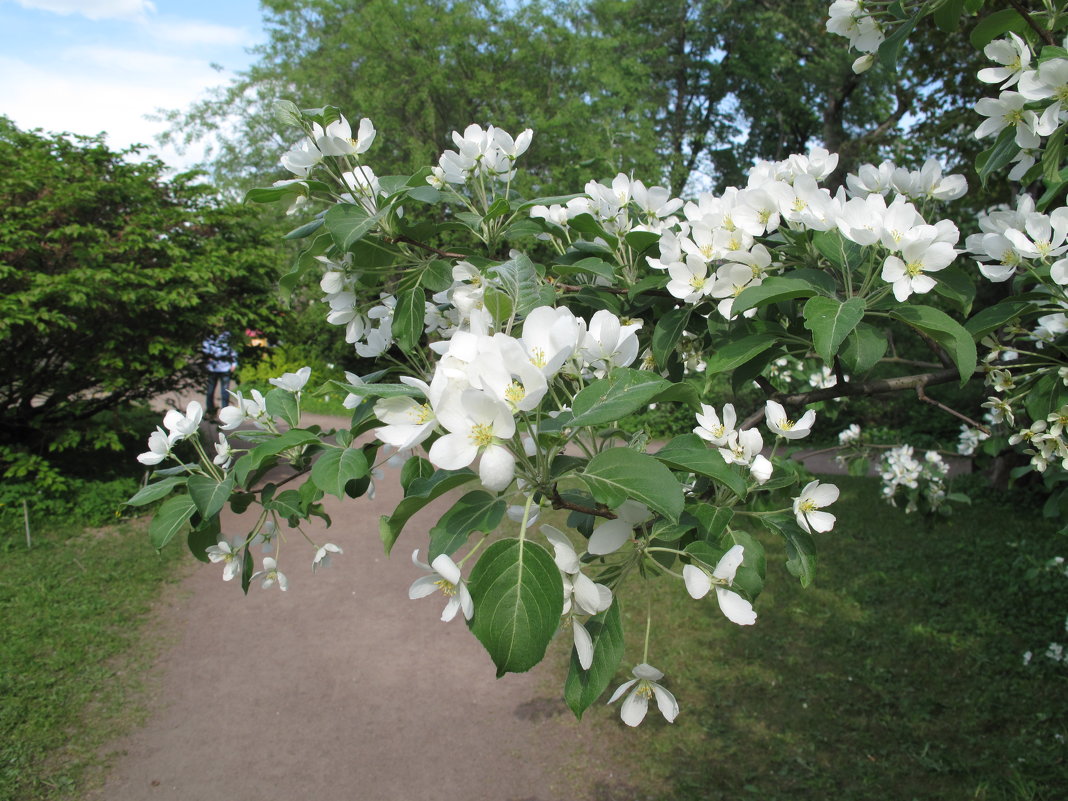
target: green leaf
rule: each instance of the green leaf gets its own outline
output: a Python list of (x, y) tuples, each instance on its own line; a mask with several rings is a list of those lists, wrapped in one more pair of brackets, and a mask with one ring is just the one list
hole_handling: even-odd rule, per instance
[(243, 593), (247, 596), (251, 581), (251, 577), (254, 571), (254, 563), (250, 548), (246, 546), (243, 550), (242, 557), (241, 584)]
[(406, 495), (412, 482), (417, 479), (422, 478), (427, 478), (433, 474), (435, 469), (429, 461), (421, 457), (413, 455), (404, 463), (401, 469), (400, 476), (400, 484)]
[(324, 220), (322, 216), (317, 218), (292, 230), (286, 234), (283, 238), (287, 240), (293, 240), (305, 238), (318, 230), (324, 225)]
[(393, 335), (402, 351), (409, 352), (415, 348), (423, 333), (426, 304), (426, 296), (422, 289), (418, 288), (401, 292), (396, 297), (396, 305), (394, 310), (392, 331)]
[(484, 220), (488, 221), (508, 214), (510, 210), (510, 206), (507, 200), (503, 197), (498, 197), (488, 208), (483, 218)]
[(943, 312), (931, 307), (916, 305), (900, 305), (889, 311), (892, 317), (928, 334), (946, 349), (957, 368), (961, 378), (961, 385), (967, 382), (976, 369), (977, 353), (974, 339), (966, 329)]
[(373, 397), (389, 398), (394, 397), (406, 397), (421, 398), (425, 396), (421, 389), (404, 384), (368, 383), (354, 385), (338, 381), (332, 382), (341, 390), (362, 398)]
[(976, 159), (976, 170), (984, 187), (990, 175), (999, 172), (1010, 163), (1021, 149), (1015, 140), (1015, 126), (1008, 126), (1000, 132), (993, 146), (979, 155)]
[(858, 376), (866, 374), (884, 355), (888, 347), (888, 340), (884, 331), (866, 323), (860, 322), (847, 338), (846, 346), (842, 353), (843, 361), (850, 372)]
[(735, 576), (733, 587), (742, 589), (751, 601), (755, 600), (763, 590), (766, 573), (766, 560), (764, 548), (760, 542), (751, 535), (744, 531), (732, 530), (724, 534), (719, 544), (723, 549), (728, 550), (735, 545), (743, 546), (743, 561)]
[(931, 277), (936, 281), (935, 292), (940, 295), (954, 302), (964, 315), (968, 315), (976, 295), (976, 286), (970, 275), (959, 267), (950, 266), (939, 271), (932, 273)]
[(693, 511), (700, 524), (699, 537), (709, 543), (718, 543), (734, 516), (734, 511), (727, 507), (716, 507), (709, 504), (702, 504)]
[(1056, 183), (1060, 181), (1060, 174), (1064, 153), (1065, 137), (1068, 132), (1068, 122), (1058, 128), (1047, 140), (1043, 149), (1041, 162), (1043, 178), (1050, 183)]
[(475, 531), (490, 533), (499, 525), (506, 511), (506, 503), (503, 499), (484, 491), (479, 490), (465, 494), (446, 512), (429, 532), (430, 540), (428, 562), (443, 554), (451, 555), (466, 543), (471, 533)]
[(295, 394), (277, 386), (266, 394), (265, 401), (266, 411), (273, 417), (280, 417), (294, 429), (299, 425), (299, 406)]
[(188, 486), (189, 494), (196, 506), (197, 510), (203, 518), (212, 518), (220, 512), (230, 497), (234, 486), (234, 479), (233, 475), (228, 476), (221, 482), (207, 476), (193, 475), (188, 478)]
[(544, 287), (539, 281), (537, 270), (532, 261), (524, 254), (519, 254), (515, 258), (487, 269), (486, 274), (491, 279), (496, 279), (500, 288), (513, 303), (516, 315), (524, 316), (537, 306), (551, 304), (551, 298), (547, 302), (546, 295), (540, 290), (547, 289), (549, 298), (554, 294), (551, 287)]
[(920, 14), (916, 14), (906, 20), (883, 41), (878, 50), (878, 59), (885, 66), (891, 70), (896, 70), (896, 63), (905, 42), (920, 18)]
[(304, 509), (300, 492), (296, 490), (285, 490), (270, 500), (264, 503), (264, 507), (274, 511), (284, 518), (288, 519), (304, 517)]
[(184, 485), (186, 481), (186, 477), (169, 477), (157, 482), (144, 486), (132, 497), (125, 504), (132, 506), (143, 506), (154, 502), (169, 495), (176, 487)]
[(1061, 406), (1068, 402), (1068, 392), (1059, 376), (1048, 373), (1038, 380), (1027, 394), (1024, 403), (1027, 411), (1032, 420), (1043, 420), (1052, 412), (1059, 410)]
[(210, 563), (210, 559), (207, 553), (207, 549), (217, 544), (221, 538), (221, 526), (219, 517), (215, 516), (204, 521), (198, 526), (190, 530), (187, 537), (187, 546), (194, 557), (203, 563)]
[(984, 308), (967, 321), (964, 326), (971, 336), (977, 341), (986, 335), (1000, 328), (1026, 311), (1031, 306), (1027, 302), (1008, 300), (997, 304)]
[(588, 671), (582, 669), (576, 652), (572, 649), (569, 671), (565, 681), (564, 700), (577, 718), (581, 719), (583, 712), (597, 700), (608, 687), (618, 668), (624, 653), (623, 629), (618, 600), (614, 598), (611, 606), (605, 611), (589, 619), (584, 626), (592, 639), (594, 651), (593, 661)]
[(932, 15), (937, 26), (940, 30), (951, 33), (957, 30), (964, 5), (964, 0), (944, 0), (940, 5), (935, 8)]
[(813, 244), (820, 253), (835, 266), (841, 269), (852, 269), (852, 265), (858, 261), (863, 251), (863, 247), (849, 240), (844, 239), (837, 230), (833, 229), (829, 231), (816, 232), (813, 237)]
[(351, 480), (367, 476), (369, 472), (367, 459), (362, 450), (355, 448), (328, 447), (313, 465), (310, 476), (311, 482), (325, 493), (343, 498), (346, 484)]
[(184, 528), (196, 510), (196, 506), (192, 498), (186, 494), (172, 497), (163, 503), (149, 526), (149, 538), (152, 545), (157, 551), (162, 549), (176, 534)]
[(615, 267), (599, 257), (588, 257), (567, 265), (561, 264), (552, 264), (551, 271), (563, 277), (579, 274), (593, 275), (612, 282), (615, 278)]
[(712, 375), (732, 370), (749, 361), (776, 344), (778, 338), (773, 335), (764, 333), (759, 333), (747, 336), (735, 341), (730, 342), (717, 350), (706, 363), (706, 373)]
[(637, 252), (642, 253), (658, 243), (661, 238), (661, 234), (648, 231), (630, 231), (623, 238), (629, 246)]
[(557, 628), (563, 607), (563, 586), (559, 570), (551, 556), (539, 545), (529, 540), (509, 539), (496, 542), (488, 547), (472, 570), (468, 583), (476, 611), (469, 627), (489, 653), (496, 666), (498, 678), (507, 672), (525, 672), (540, 662)]
[(379, 524), (380, 537), (383, 543), (386, 554), (388, 555), (408, 520), (416, 513), (433, 500), (452, 489), (477, 478), (475, 473), (467, 468), (459, 471), (438, 470), (426, 478), (416, 478), (412, 480), (405, 497), (397, 506), (391, 516), (381, 516)]
[(767, 279), (759, 285), (750, 287), (742, 291), (734, 300), (731, 311), (732, 315), (736, 315), (751, 308), (756, 308), (773, 303), (804, 297), (811, 297), (820, 293), (810, 282), (803, 279), (790, 276), (774, 276)]
[[(268, 440), (255, 447), (247, 455), (249, 456), (250, 470), (258, 467), (267, 459), (289, 449), (319, 442), (319, 438), (314, 433), (301, 429), (292, 429), (277, 437)], [(237, 479), (241, 482), (241, 475)]]
[(864, 299), (855, 297), (843, 302), (830, 298), (817, 296), (809, 299), (803, 309), (804, 327), (812, 332), (814, 347), (817, 353), (826, 363), (830, 364), (847, 336), (852, 332), (863, 318), (865, 311)]
[(668, 469), (653, 457), (622, 447), (603, 451), (594, 457), (579, 476), (588, 487), (596, 500), (612, 508), (620, 506), (625, 500), (630, 499), (640, 502), (674, 522), (678, 520), (683, 508), (684, 499), (681, 486)]
[(616, 368), (608, 377), (592, 382), (575, 396), (572, 406), (573, 417), (571, 421), (572, 426), (602, 425), (617, 421), (645, 407), (655, 397), (670, 386), (671, 382), (654, 373), (626, 368)]
[(996, 38), (1010, 31), (1020, 33), (1027, 27), (1027, 23), (1019, 13), (1012, 9), (1001, 9), (983, 17), (977, 24), (970, 34), (970, 40), (973, 47), (980, 50)]
[(664, 367), (685, 330), (690, 318), (692, 310), (691, 305), (671, 310), (662, 316), (657, 322), (652, 335), (651, 346), (654, 361), (658, 367)]
[[(673, 440), (652, 455), (659, 461), (674, 469), (690, 472), (711, 478), (725, 485), (740, 498), (746, 498), (747, 488), (745, 478), (727, 464), (718, 451), (710, 448), (699, 438), (694, 435), (683, 435)], [(697, 445), (691, 441), (697, 440)]]
[(325, 225), (339, 248), (346, 251), (353, 245), (376, 228), (380, 220), (380, 214), (369, 215), (363, 207), (355, 204), (345, 203), (336, 203), (325, 214)]
[(764, 516), (759, 518), (768, 530), (784, 538), (787, 558), (786, 566), (789, 572), (800, 580), (802, 587), (810, 586), (814, 578), (816, 563), (816, 554), (815, 543), (812, 537), (798, 526), (793, 517), (784, 516)]

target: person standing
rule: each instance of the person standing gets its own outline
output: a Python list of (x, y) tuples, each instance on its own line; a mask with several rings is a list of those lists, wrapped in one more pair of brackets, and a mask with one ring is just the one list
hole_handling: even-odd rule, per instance
[(205, 356), (208, 375), (206, 395), (207, 400), (206, 409), (207, 414), (214, 414), (218, 408), (215, 403), (215, 390), (218, 385), (220, 392), (220, 406), (226, 406), (229, 402), (228, 392), (231, 377), (238, 367), (238, 355), (231, 342), (231, 335), (227, 330), (208, 337), (202, 343), (202, 352)]

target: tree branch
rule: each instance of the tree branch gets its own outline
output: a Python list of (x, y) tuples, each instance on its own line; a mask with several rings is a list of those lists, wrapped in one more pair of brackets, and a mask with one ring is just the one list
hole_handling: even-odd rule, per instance
[(440, 250), (406, 236), (401, 235), (396, 237), (386, 238), (389, 243), (405, 243), (436, 254), (444, 258), (455, 259), (466, 259), (469, 254), (464, 254), (456, 253)]
[(990, 435), (989, 429), (980, 423), (936, 400), (927, 396), (923, 386), (916, 386), (916, 395), (920, 400), (944, 411), (963, 421), (970, 426), (979, 430), (988, 436)]
[(1017, 0), (1008, 0), (1009, 4), (1020, 14), (1027, 23), (1039, 36), (1048, 46), (1056, 46), (1056, 42), (1051, 31), (1042, 28), (1033, 18), (1028, 10)]
[(552, 488), (550, 499), (554, 510), (565, 509), (603, 518), (608, 519), (616, 519), (617, 515), (607, 509), (593, 508), (587, 507), (568, 501), (561, 496), (555, 483)]
[[(889, 393), (947, 383), (958, 377), (957, 368), (946, 368), (941, 370), (920, 374), (873, 380), (857, 383), (840, 383), (831, 387), (789, 395), (777, 393), (768, 399), (777, 401), (785, 406), (802, 406), (812, 403), (844, 397), (864, 396)], [(745, 429), (751, 427), (765, 414), (762, 409), (748, 417), (739, 428)]]

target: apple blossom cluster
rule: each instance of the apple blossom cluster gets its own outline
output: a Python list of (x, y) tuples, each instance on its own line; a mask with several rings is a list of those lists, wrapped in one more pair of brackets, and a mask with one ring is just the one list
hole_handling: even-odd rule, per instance
[(849, 48), (864, 54), (854, 61), (852, 68), (855, 73), (861, 73), (869, 69), (874, 63), (874, 56), (885, 39), (883, 27), (867, 7), (873, 4), (858, 0), (835, 0), (828, 9), (829, 18), (826, 24), (826, 31), (849, 39)]
[(974, 454), (981, 443), (989, 438), (989, 434), (977, 428), (973, 427), (963, 423), (960, 427), (960, 433), (958, 438), (957, 451), (960, 455), (969, 456)]
[(514, 138), (504, 130), (490, 125), (484, 129), (476, 124), (471, 124), (461, 133), (453, 131), (452, 138), (457, 149), (444, 151), (426, 181), (435, 188), (444, 189), (449, 186), (463, 187), (487, 180), (510, 184), (516, 173), (514, 163), (529, 147), (533, 134), (531, 129), (525, 129), (519, 136)]
[[(980, 271), (985, 278), (996, 283), (1007, 281), (1018, 275), (1026, 275), (1049, 286), (1043, 279), (1047, 276), (1058, 286), (1068, 285), (1068, 207), (1062, 206), (1047, 214), (1036, 211), (1034, 199), (1028, 195), (1020, 195), (1016, 209), (999, 208), (990, 210), (980, 215), (977, 221), (981, 232), (968, 236), (965, 249), (976, 257)], [(1063, 289), (1056, 298), (1064, 300)]]
[(1040, 473), (1046, 472), (1051, 465), (1059, 465), (1062, 470), (1068, 470), (1068, 434), (1065, 429), (1068, 425), (1068, 404), (1048, 415), (1046, 419), (1035, 420), (1030, 427), (1022, 428), (1009, 437), (1009, 445), (1022, 445), (1024, 453), (1030, 457), (1031, 466)]
[[(198, 401), (191, 401), (184, 412), (177, 409), (169, 410), (164, 417), (164, 424), (149, 436), (148, 451), (136, 457), (143, 465), (154, 467), (171, 458), (177, 465), (161, 471), (170, 477), (160, 485), (168, 491), (183, 482), (189, 490), (183, 520), (197, 512), (204, 513), (216, 503), (214, 487), (233, 485), (232, 469), (236, 458), (248, 450), (233, 445), (225, 432), (231, 432), (247, 423), (253, 428), (242, 431), (243, 438), (255, 442), (278, 434), (290, 421), (283, 421), (270, 414), (267, 401), (258, 390), (251, 390), (252, 399), (245, 399), (240, 391), (231, 392), (232, 403), (220, 410), (218, 424), (221, 429), (214, 444), (215, 455), (210, 460), (201, 438), (201, 428), (205, 421), (203, 408)], [(201, 554), (206, 561), (223, 565), (223, 581), (231, 581), (252, 563), (242, 553), (258, 545), (261, 551), (262, 568), (250, 574), (250, 581), (258, 580), (264, 589), (276, 586), (283, 591), (288, 590), (288, 579), (278, 566), (280, 546), (285, 539), (278, 528), (279, 512), (264, 510), (246, 535), (228, 539), (220, 533), (215, 543), (205, 546)], [(311, 375), (311, 369), (307, 367), (269, 380), (278, 392), (288, 394), (298, 408), (301, 394)], [(329, 542), (319, 546), (308, 540), (316, 549), (312, 561), (313, 570), (329, 565), (331, 554), (342, 553), (341, 548)], [(164, 496), (150, 484), (129, 502), (133, 505), (144, 505)], [(174, 450), (179, 443), (185, 443), (196, 457), (196, 461), (188, 461)], [(181, 501), (181, 495), (167, 502)]]
[(1014, 157), (1015, 166), (1009, 175), (1011, 180), (1022, 180), (1041, 156), (1043, 139), (1052, 135), (1068, 118), (1068, 58), (1055, 57), (1042, 60), (1035, 68), (1031, 68), (1032, 54), (1030, 46), (1019, 36), (1010, 31), (1007, 38), (990, 42), (984, 49), (985, 55), (1000, 66), (980, 70), (977, 77), (985, 83), (1000, 84), (999, 98), (982, 98), (975, 104), (975, 112), (987, 118), (975, 131), (976, 138), (998, 137), (1005, 130), (1013, 131), (1013, 140), (1021, 151)]
[[(848, 193), (842, 188), (833, 196), (818, 184), (836, 169), (838, 156), (816, 147), (807, 156), (795, 155), (777, 163), (761, 162), (751, 169), (745, 189), (728, 188), (720, 198), (706, 192), (682, 207), (683, 219), (659, 238), (659, 258), (648, 258), (650, 268), (667, 271), (670, 278), (665, 290), (685, 303), (696, 304), (708, 299), (716, 303), (717, 312), (728, 321), (734, 319), (733, 304), (745, 289), (760, 286), (768, 276), (781, 272), (768, 248), (757, 239), (783, 229), (794, 231), (838, 231), (845, 239), (865, 247), (874, 247), (882, 264), (881, 279), (890, 285), (898, 302), (915, 293), (930, 293), (936, 283), (929, 274), (947, 268), (957, 256), (958, 228), (948, 219), (929, 224), (908, 197), (945, 201), (962, 196), (967, 189), (963, 176), (944, 176), (938, 161), (928, 161), (920, 171), (909, 172), (885, 161), (879, 168), (865, 164), (858, 175), (847, 175)], [(757, 309), (749, 307), (741, 316), (752, 317)], [(889, 204), (884, 198), (892, 189), (897, 193)]]
[[(552, 232), (539, 236), (548, 242), (555, 237), (566, 238), (569, 223), (581, 215), (589, 215), (608, 233), (618, 237), (634, 231), (662, 232), (677, 223), (674, 213), (684, 204), (681, 198), (672, 198), (668, 189), (658, 186), (648, 187), (641, 181), (619, 172), (609, 186), (592, 180), (585, 185), (585, 194), (575, 197), (565, 204), (533, 205), (529, 216), (547, 221)], [(602, 239), (599, 244), (607, 244)]]
[(480, 479), (487, 490), (506, 490), (515, 476), (516, 460), (529, 456), (516, 425), (516, 416), (537, 413), (557, 374), (599, 376), (614, 367), (627, 367), (637, 358), (640, 323), (626, 324), (606, 309), (596, 312), (588, 322), (573, 315), (568, 309), (543, 306), (531, 310), (523, 324), (523, 334), (517, 338), (501, 332), (491, 334), (493, 319), (483, 310), (473, 310), (470, 330), (460, 330), (432, 346), (439, 357), (429, 384), (413, 377), (401, 377), (402, 383), (413, 388), (423, 401), (407, 396), (380, 399), (374, 412), (385, 425), (375, 430), (378, 439), (403, 451), (421, 444), (433, 434), (444, 431), (429, 449), (428, 459), (436, 467), (452, 471), (469, 466), (478, 458)]
[(883, 483), (882, 493), (887, 502), (895, 506), (902, 495), (906, 502), (905, 513), (916, 512), (922, 500), (928, 509), (936, 512), (946, 499), (945, 480), (950, 467), (936, 450), (928, 450), (921, 461), (915, 457), (912, 445), (903, 445), (892, 449), (885, 454), (880, 467), (880, 477)]

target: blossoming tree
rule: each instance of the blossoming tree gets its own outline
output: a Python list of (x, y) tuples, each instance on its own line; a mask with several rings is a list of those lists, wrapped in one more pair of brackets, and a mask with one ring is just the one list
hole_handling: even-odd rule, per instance
[[(924, 390), (939, 383), (970, 381), (979, 369), (997, 391), (988, 405), (1008, 424), (1026, 413), (1031, 426), (1018, 434), (1039, 471), (1068, 458), (1064, 286), (1068, 281), (1068, 208), (1056, 208), (1068, 184), (1062, 149), (1068, 118), (1068, 53), (1052, 41), (1068, 22), (1052, 5), (1043, 12), (996, 12), (983, 17), (971, 36), (996, 65), (979, 76), (1003, 88), (1000, 99), (980, 103), (977, 136), (997, 139), (979, 161), (982, 179), (1012, 164), (1015, 178), (1044, 184), (1044, 194), (986, 214), (966, 242), (942, 205), (966, 193), (966, 182), (931, 161), (915, 172), (887, 163), (862, 166), (834, 195), (822, 185), (838, 158), (822, 149), (753, 165), (745, 186), (685, 200), (623, 173), (570, 196), (518, 197), (512, 185), (534, 134), (471, 124), (436, 162), (412, 176), (378, 176), (372, 164), (376, 130), (368, 118), (352, 124), (337, 107), (303, 110), (284, 102), (277, 111), (302, 137), (281, 161), (294, 177), (248, 194), (251, 201), (285, 203), (303, 222), (287, 236), (306, 244), (282, 289), (317, 276), (329, 326), (382, 369), (342, 385), (352, 421), (335, 432), (301, 424), (310, 370), (280, 376), (268, 394), (236, 395), (214, 444), (202, 442), (200, 405), (168, 413), (140, 460), (156, 473), (131, 504), (162, 500), (149, 532), (158, 549), (181, 534), (199, 559), (224, 564), (223, 579), (288, 588), (280, 555), (260, 553), (323, 513), (326, 494), (360, 503), (385, 463), (399, 465), (404, 498), (378, 527), (387, 554), (406, 535), (416, 568), (410, 598), (445, 595), (444, 621), (462, 615), (501, 673), (531, 669), (558, 631), (575, 646), (563, 696), (577, 716), (606, 692), (625, 657), (620, 609), (640, 580), (670, 581), (699, 602), (712, 591), (729, 624), (753, 625), (766, 571), (758, 529), (785, 540), (788, 570), (806, 586), (813, 578), (816, 538), (833, 530), (836, 486), (806, 479), (802, 468), (775, 455), (777, 444), (799, 441), (821, 422), (809, 405), (834, 398), (907, 390), (938, 407)], [(855, 69), (893, 58), (909, 31), (926, 15), (947, 28), (982, 10), (983, 0), (871, 3), (836, 0), (827, 26), (864, 53)], [(615, 690), (626, 724), (639, 724), (652, 698), (669, 722), (680, 710), (649, 653), (649, 609), (644, 652), (631, 656), (634, 678)], [(695, 423), (665, 443), (621, 433), (618, 422), (653, 403), (688, 406)], [(941, 365), (925, 372), (871, 376), (887, 362), (889, 326), (903, 327), (930, 349)], [(764, 374), (781, 357), (821, 359), (829, 376), (822, 388), (793, 394), (778, 392)], [(755, 382), (769, 397), (757, 408), (738, 409), (706, 394), (711, 378), (723, 374), (738, 388)], [(462, 490), (427, 535), (404, 532), (411, 515), (452, 490)], [(972, 312), (976, 280), (1016, 283), (1012, 298)], [(219, 515), (227, 505), (237, 513), (258, 508), (246, 529), (224, 531)], [(311, 541), (313, 567), (324, 567), (343, 547)], [(706, 393), (685, 376), (703, 374)], [(242, 448), (226, 436), (241, 426)]]

